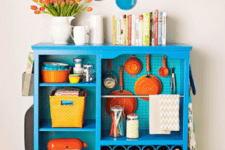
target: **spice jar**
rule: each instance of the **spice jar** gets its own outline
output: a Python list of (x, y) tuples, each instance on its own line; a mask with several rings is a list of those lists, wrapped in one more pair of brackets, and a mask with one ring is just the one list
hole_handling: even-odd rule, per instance
[(136, 114), (132, 114), (134, 113), (127, 115), (127, 121), (126, 134), (127, 138), (139, 138), (139, 124), (138, 115)]
[(83, 64), (83, 59), (78, 58), (74, 58), (74, 66), (73, 70), (74, 74), (82, 74), (84, 69), (83, 70), (82, 62)]
[(111, 126), (110, 135), (114, 137), (119, 137), (124, 136), (124, 122), (125, 118), (124, 111), (124, 107), (120, 106), (121, 105), (117, 105), (111, 108), (111, 113), (112, 121)]

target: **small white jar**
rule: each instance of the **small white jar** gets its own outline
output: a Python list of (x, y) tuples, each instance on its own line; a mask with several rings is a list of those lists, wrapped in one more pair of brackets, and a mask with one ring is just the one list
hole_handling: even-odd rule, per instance
[(131, 138), (134, 139), (139, 138), (139, 124), (138, 115), (134, 114), (131, 114), (127, 115), (127, 122), (126, 126), (127, 124), (126, 130), (126, 134), (127, 138)]

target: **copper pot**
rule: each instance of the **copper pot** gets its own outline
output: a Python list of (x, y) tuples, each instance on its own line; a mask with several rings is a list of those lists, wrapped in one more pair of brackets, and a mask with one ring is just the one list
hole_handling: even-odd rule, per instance
[(142, 69), (142, 65), (141, 61), (137, 58), (136, 57), (135, 55), (131, 55), (129, 59), (125, 62), (124, 66), (125, 70), (128, 74), (130, 74), (131, 77), (136, 77), (136, 75), (140, 73)]

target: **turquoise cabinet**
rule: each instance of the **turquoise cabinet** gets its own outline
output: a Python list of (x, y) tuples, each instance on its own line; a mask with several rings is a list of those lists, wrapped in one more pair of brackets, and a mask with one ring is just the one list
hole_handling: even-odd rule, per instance
[[(81, 46), (75, 46), (74, 44), (66, 45), (55, 45), (51, 43), (41, 43), (32, 46), (35, 61), (34, 64), (34, 150), (47, 150), (47, 144), (49, 140), (56, 138), (78, 138), (84, 142), (87, 142), (88, 146), (86, 149), (90, 150), (111, 149), (118, 149), (117, 146), (123, 147), (125, 149), (145, 149), (146, 146), (150, 146), (154, 149), (160, 149), (160, 147), (164, 146), (168, 149), (172, 149), (172, 147), (177, 146), (183, 147), (183, 150), (187, 150), (188, 132), (188, 108), (189, 86), (189, 63), (190, 51), (193, 47), (183, 44), (169, 44), (166, 46), (159, 46), (155, 47), (151, 46), (146, 47), (140, 46), (112, 46), (108, 44), (96, 46), (89, 45)], [(108, 90), (102, 86), (102, 76), (107, 68), (107, 59), (112, 59), (112, 69), (119, 75), (119, 66), (124, 65), (125, 61), (133, 54), (142, 61), (143, 67), (142, 71), (135, 78), (131, 78), (124, 70), (124, 88), (134, 94), (134, 84), (137, 79), (146, 73), (146, 54), (151, 54), (151, 74), (158, 77), (161, 81), (163, 85), (163, 89), (162, 94), (170, 94), (170, 75), (165, 78), (159, 77), (158, 70), (162, 65), (162, 54), (167, 55), (167, 65), (171, 72), (172, 65), (174, 64), (175, 68), (177, 87), (177, 93), (184, 96), (180, 98), (180, 132), (173, 132), (169, 135), (149, 135), (149, 119), (149, 102), (138, 99), (138, 107), (136, 112), (139, 116), (140, 124), (140, 138), (134, 140), (130, 140), (125, 137), (117, 138), (116, 139), (109, 136), (110, 122), (110, 116), (107, 115), (105, 111), (104, 104), (106, 99), (101, 97), (104, 95), (108, 95), (115, 90), (120, 88), (118, 86), (112, 90)], [(87, 90), (88, 94), (86, 101), (86, 107), (84, 127), (82, 128), (52, 128), (51, 123), (49, 100), (49, 95), (52, 90), (59, 88), (60, 87), (77, 87), (84, 90)], [(77, 58), (75, 57), (83, 58), (86, 63), (94, 64), (96, 75), (96, 82), (92, 83), (81, 83), (77, 84), (63, 83), (43, 83), (41, 76), (41, 67), (43, 62), (58, 62), (67, 63), (73, 68), (73, 58)]]

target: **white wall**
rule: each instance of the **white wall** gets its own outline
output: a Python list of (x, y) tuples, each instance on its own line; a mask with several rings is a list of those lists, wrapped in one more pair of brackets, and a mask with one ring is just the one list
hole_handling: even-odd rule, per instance
[[(198, 94), (193, 98), (194, 102), (194, 117), (196, 124), (196, 133), (198, 145), (198, 150), (217, 150), (215, 149), (225, 150), (224, 141), (225, 128), (223, 127), (225, 123), (225, 108), (224, 110), (225, 102), (224, 86), (225, 80), (224, 76), (225, 72), (224, 68), (225, 64), (224, 59), (225, 51), (224, 53), (225, 29), (223, 27), (225, 23), (225, 1), (221, 0), (137, 0), (137, 5), (130, 11), (124, 11), (117, 8), (114, 0), (107, 0), (100, 2), (94, 2), (91, 4), (94, 9), (90, 14), (86, 12), (81, 15), (76, 17), (76, 24), (81, 24), (82, 20), (86, 19), (92, 14), (102, 14), (107, 20), (105, 23), (107, 27), (106, 34), (109, 36), (105, 38), (107, 42), (111, 42), (111, 15), (122, 15), (125, 13), (140, 14), (140, 13), (153, 11), (157, 9), (168, 13), (168, 42), (182, 43), (186, 43), (194, 47), (191, 56), (191, 62)], [(29, 106), (32, 104), (32, 97), (21, 97), (21, 76), (26, 67), (27, 57), (28, 52), (31, 51), (31, 45), (40, 42), (52, 41), (45, 26), (44, 17), (35, 15), (30, 9), (30, 5), (33, 4), (32, 0), (24, 0), (20, 1), (11, 0), (1, 1), (0, 10), (0, 18), (1, 16), (0, 29), (1, 52), (0, 59), (1, 68), (0, 79), (0, 150), (24, 150), (24, 115)]]

